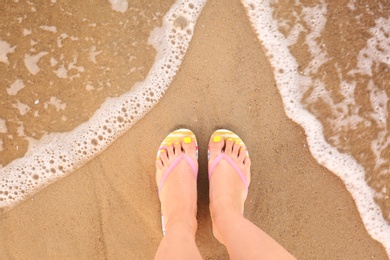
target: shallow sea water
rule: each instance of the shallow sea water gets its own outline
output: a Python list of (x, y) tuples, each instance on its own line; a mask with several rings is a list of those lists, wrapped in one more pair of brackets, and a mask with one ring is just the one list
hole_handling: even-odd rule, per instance
[(147, 42), (151, 31), (162, 24), (162, 18), (174, 1), (173, 0), (162, 3), (150, 0), (148, 5), (141, 4), (123, 5), (120, 0), (116, 6), (107, 1), (102, 5), (89, 1), (53, 1), (49, 2), (35, 1), (2, 1), (0, 9), (5, 13), (0, 18), (1, 76), (0, 80), (2, 88), (0, 92), (1, 107), (0, 114), (2, 129), (0, 133), (2, 144), (0, 151), (0, 164), (5, 165), (26, 153), (29, 143), (33, 143), (49, 133), (70, 131), (83, 122), (87, 121), (108, 97), (120, 96), (131, 89), (136, 82), (144, 80), (155, 60), (156, 50)]
[[(147, 5), (124, 0), (107, 0), (101, 5), (86, 1), (68, 1), (52, 0), (43, 4), (39, 1), (20, 1), (1, 1), (0, 34), (0, 160), (0, 207), (10, 207), (79, 167), (104, 149), (116, 138), (142, 118), (160, 99), (176, 73), (188, 47), (198, 17), (206, 1), (148, 1)], [(390, 3), (386, 1), (313, 1), (268, 1), (242, 0), (250, 21), (265, 49), (274, 71), (274, 76), (288, 116), (304, 128), (313, 157), (343, 180), (355, 201), (369, 234), (384, 245), (390, 256), (390, 117)]]
[(104, 1), (105, 5), (95, 6), (96, 2), (64, 1), (52, 1), (48, 3), (15, 0), (1, 3), (0, 9), (4, 11), (0, 33), (0, 64), (3, 88), (0, 93), (2, 109), (0, 113), (0, 155), (2, 167), (0, 171), (0, 208), (9, 208), (73, 171), (102, 151), (114, 140), (128, 129), (157, 103), (172, 80), (182, 60), (192, 35), (196, 19), (203, 6), (203, 0), (192, 4), (188, 1), (149, 1), (147, 5), (141, 2), (130, 3), (125, 0), (116, 0)]
[(258, 1), (244, 0), (251, 21), (273, 67), (275, 79), (284, 104), (286, 114), (304, 128), (312, 156), (321, 164), (337, 175), (345, 184), (355, 201), (368, 233), (383, 244), (390, 256), (390, 136), (389, 132), (390, 122), (389, 114), (390, 108), (390, 3), (386, 1), (295, 1), (293, 5), (290, 1)]

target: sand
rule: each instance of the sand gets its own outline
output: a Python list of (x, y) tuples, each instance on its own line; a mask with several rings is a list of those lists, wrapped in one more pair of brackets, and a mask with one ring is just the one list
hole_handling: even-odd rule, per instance
[(226, 250), (212, 236), (208, 206), (207, 147), (209, 137), (217, 128), (226, 128), (235, 131), (247, 144), (252, 160), (252, 183), (250, 187), (245, 212), (246, 217), (268, 233), (299, 259), (387, 259), (384, 248), (367, 234), (353, 200), (341, 181), (330, 172), (317, 164), (308, 151), (305, 135), (301, 128), (285, 116), (282, 103), (272, 75), (272, 70), (254, 33), (239, 1), (210, 0), (199, 18), (192, 42), (177, 75), (165, 95), (155, 108), (106, 150), (74, 173), (50, 186), (10, 211), (0, 214), (0, 259), (152, 259), (162, 238), (157, 188), (155, 181), (155, 155), (161, 140), (171, 131), (179, 127), (189, 128), (197, 135), (199, 146), (198, 213), (199, 226), (197, 236), (197, 243), (204, 259), (229, 259)]

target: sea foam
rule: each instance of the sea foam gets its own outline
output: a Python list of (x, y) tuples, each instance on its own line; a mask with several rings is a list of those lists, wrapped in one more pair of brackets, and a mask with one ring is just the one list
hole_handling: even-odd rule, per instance
[[(155, 62), (144, 81), (138, 83), (128, 92), (119, 97), (107, 99), (88, 121), (80, 125), (70, 132), (64, 133), (53, 133), (46, 135), (38, 141), (32, 142), (24, 157), (17, 159), (0, 169), (0, 208), (8, 209), (59, 179), (67, 175), (103, 150), (113, 141), (127, 130), (148, 112), (160, 99), (175, 75), (185, 54), (192, 36), (196, 21), (206, 1), (198, 1), (178, 0), (163, 17), (163, 24), (161, 28), (157, 28), (150, 34), (149, 43), (156, 48), (157, 54)], [(0, 61), (7, 62), (7, 53), (14, 51), (5, 41), (0, 41), (3, 54)], [(42, 55), (27, 63), (34, 74), (40, 68), (33, 66)], [(62, 107), (58, 100), (54, 100), (51, 105)]]
[[(311, 29), (305, 40), (309, 48), (313, 58), (306, 71), (301, 71), (296, 59), (292, 54), (288, 47), (296, 42), (302, 29), (299, 24), (294, 24), (287, 37), (279, 31), (280, 24), (274, 19), (270, 1), (241, 0), (247, 10), (250, 20), (259, 39), (267, 51), (267, 55), (274, 70), (274, 75), (278, 89), (281, 95), (287, 116), (302, 126), (306, 133), (311, 153), (317, 161), (341, 178), (354, 199), (368, 233), (375, 239), (384, 245), (388, 255), (390, 255), (390, 227), (384, 218), (379, 207), (374, 201), (375, 191), (366, 184), (364, 168), (350, 155), (341, 153), (327, 142), (324, 137), (322, 125), (313, 114), (309, 113), (301, 104), (302, 96), (308, 86), (316, 86), (317, 96), (326, 93), (323, 84), (319, 79), (315, 80), (308, 75), (316, 71), (328, 58), (326, 52), (322, 51), (316, 39), (324, 26), (326, 19), (327, 6), (324, 2), (311, 8), (304, 8), (303, 13)], [(360, 59), (359, 67), (368, 72), (371, 60), (367, 58), (373, 56), (362, 55), (368, 60)], [(354, 88), (346, 82), (342, 82), (341, 89), (347, 97)], [(380, 59), (389, 59), (385, 54), (379, 53)], [(376, 37), (370, 41), (382, 42)], [(382, 97), (381, 102), (385, 102), (387, 97)], [(383, 33), (383, 28), (376, 28)], [(377, 50), (372, 51), (376, 56)]]
[(6, 64), (9, 64), (8, 58), (8, 54), (13, 53), (15, 48), (15, 46), (11, 47), (9, 43), (0, 39), (0, 62), (2, 62)]

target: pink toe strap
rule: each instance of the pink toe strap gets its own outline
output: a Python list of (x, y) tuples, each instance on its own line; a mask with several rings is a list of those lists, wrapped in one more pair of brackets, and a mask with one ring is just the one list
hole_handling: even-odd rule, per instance
[(159, 195), (160, 193), (160, 192), (166, 180), (169, 175), (173, 170), (183, 159), (186, 160), (191, 167), (193, 171), (195, 178), (197, 178), (197, 168), (194, 162), (191, 157), (186, 154), (182, 154), (172, 162), (172, 163), (164, 173), (159, 185), (158, 190)]
[(248, 183), (244, 175), (240, 169), (234, 161), (228, 156), (224, 153), (222, 153), (216, 157), (210, 167), (209, 172), (209, 181), (215, 167), (221, 160), (225, 159), (234, 169), (238, 174), (246, 188), (246, 192), (248, 192)]

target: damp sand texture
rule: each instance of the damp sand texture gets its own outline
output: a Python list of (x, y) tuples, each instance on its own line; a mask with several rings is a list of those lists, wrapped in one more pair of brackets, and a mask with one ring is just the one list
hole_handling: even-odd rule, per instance
[[(336, 53), (338, 34), (325, 33), (334, 16), (346, 24), (354, 23), (357, 18), (344, 15), (342, 19), (335, 12), (355, 13), (367, 12), (371, 19), (363, 19), (359, 24), (365, 36), (360, 39), (361, 43), (350, 50), (357, 58), (362, 49), (372, 61), (378, 58), (369, 49), (374, 38), (385, 54), (387, 45), (380, 42), (383, 24), (389, 19), (380, 7), (345, 3), (343, 9), (321, 2), (305, 7), (285, 3), (278, 5), (233, 1), (227, 4), (220, 1), (196, 2), (183, 2), (183, 8), (174, 9), (173, 2), (157, 3), (145, 11), (129, 2), (118, 7), (107, 1), (100, 11), (109, 18), (102, 20), (85, 4), (62, 5), (60, 0), (46, 5), (23, 3), (2, 3), (13, 25), (1, 31), (1, 72), (5, 74), (1, 98), (14, 115), (0, 121), (3, 198), (12, 197), (15, 187), (4, 178), (3, 172), (20, 174), (23, 159), (28, 158), (42, 166), (45, 176), (60, 175), (52, 179), (53, 184), (33, 196), (26, 196), (23, 203), (0, 215), (2, 258), (43, 257), (113, 257), (151, 258), (161, 238), (159, 207), (154, 180), (154, 159), (156, 150), (163, 137), (175, 127), (185, 126), (193, 130), (199, 139), (199, 147), (206, 147), (208, 138), (215, 128), (226, 127), (242, 136), (255, 157), (254, 178), (246, 207), (246, 215), (300, 259), (365, 259), (372, 257), (387, 259), (384, 248), (370, 237), (364, 215), (347, 181), (326, 165), (326, 157), (321, 160), (316, 157), (305, 122), (317, 122), (309, 117), (302, 117), (303, 123), (292, 116), (289, 108), (280, 74), (287, 73), (290, 81), (301, 80), (299, 95), (315, 103), (299, 104), (319, 121), (322, 117), (309, 110), (311, 106), (322, 112), (324, 108), (316, 104), (316, 92), (323, 93), (325, 102), (338, 93), (327, 85), (351, 91), (335, 76), (329, 76), (332, 81), (317, 75), (321, 69), (341, 66), (341, 75), (361, 69), (358, 60), (344, 67), (338, 64), (348, 60), (343, 53)], [(212, 237), (207, 206), (207, 166), (205, 150), (200, 149), (198, 244), (205, 258), (227, 258), (227, 252)], [(92, 130), (87, 136), (77, 132), (74, 151), (77, 156), (64, 159), (73, 162), (81, 157), (82, 161), (61, 170), (51, 164), (51, 157), (60, 158), (64, 145), (56, 146), (50, 154), (40, 149), (54, 140), (60, 141), (71, 132), (90, 127), (95, 116), (100, 119), (107, 116), (106, 128)], [(74, 20), (34, 19), (34, 12), (47, 10), (51, 7), (62, 10)], [(320, 63), (320, 51), (316, 62), (312, 62), (311, 45), (323, 41), (334, 64)], [(133, 34), (118, 29), (129, 23), (135, 13), (148, 15), (143, 22), (145, 28)], [(365, 64), (373, 65), (372, 73), (377, 88), (386, 86), (386, 78), (375, 69), (379, 63), (386, 70), (388, 64), (384, 59)], [(374, 91), (365, 107), (373, 106), (373, 99), (379, 108), (388, 106), (386, 91)], [(315, 131), (314, 140), (324, 140), (335, 148), (335, 152), (354, 156), (351, 151), (341, 149), (330, 141), (324, 131)], [(373, 220), (386, 226), (384, 203), (380, 203), (374, 186), (372, 197), (383, 221)], [(260, 13), (273, 31), (263, 33), (252, 12)], [(290, 54), (286, 67), (280, 68), (272, 51)], [(145, 44), (132, 53), (119, 44), (134, 44), (127, 38), (134, 35), (134, 40)], [(48, 115), (46, 120), (58, 128), (42, 128), (33, 115)], [(109, 114), (99, 113), (98, 95), (104, 92), (101, 103), (107, 99)], [(134, 94), (126, 106), (114, 104), (129, 91)], [(145, 69), (129, 73), (135, 66), (126, 64), (131, 56)], [(53, 92), (33, 90), (38, 86), (50, 86), (61, 87)], [(84, 23), (100, 26), (94, 31), (77, 30)], [(41, 181), (36, 169), (29, 168), (32, 183)], [(264, 36), (276, 34), (277, 44), (271, 45)], [(77, 86), (94, 97), (89, 101), (79, 92)], [(165, 50), (178, 46), (174, 55), (170, 57)], [(352, 147), (373, 141), (360, 142), (349, 139)], [(308, 77), (303, 79), (290, 74), (290, 70)], [(25, 144), (16, 145), (11, 149), (13, 142), (7, 139), (18, 140)], [(138, 75), (132, 83), (126, 73)], [(355, 33), (347, 31), (339, 34), (354, 37)], [(363, 87), (368, 85), (353, 82), (348, 78), (350, 84)], [(267, 8), (271, 8), (273, 15), (266, 19)], [(296, 13), (295, 17), (283, 17), (287, 12)], [(362, 173), (355, 179), (366, 183)], [(325, 91), (310, 82), (317, 80)], [(151, 72), (163, 70), (160, 78)], [(288, 119), (286, 115), (302, 125), (304, 129)], [(48, 35), (40, 38), (38, 28)], [(147, 25), (155, 16), (156, 24)], [(294, 40), (294, 31), (302, 37)], [(96, 106), (90, 112), (88, 102)], [(143, 104), (146, 112), (138, 114)], [(368, 172), (360, 161), (352, 158)], [(163, 82), (160, 89), (154, 82)], [(109, 94), (108, 88), (119, 91)], [(300, 60), (294, 68), (293, 59)], [(366, 155), (375, 163), (376, 157)], [(30, 127), (22, 120), (31, 121)], [(378, 153), (385, 159), (386, 152)], [(180, 39), (190, 46), (180, 44)], [(46, 12), (49, 17), (54, 9)], [(37, 151), (44, 157), (36, 157)]]

